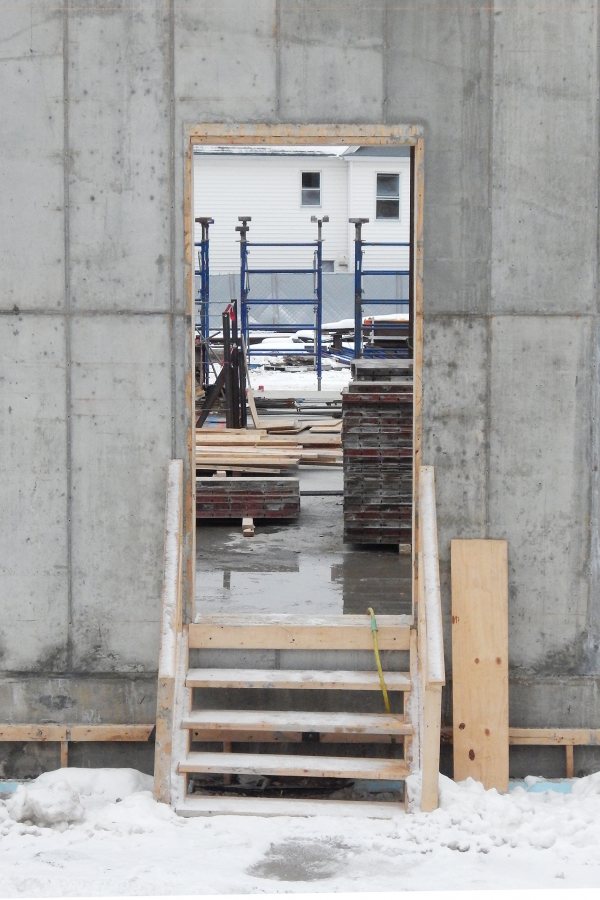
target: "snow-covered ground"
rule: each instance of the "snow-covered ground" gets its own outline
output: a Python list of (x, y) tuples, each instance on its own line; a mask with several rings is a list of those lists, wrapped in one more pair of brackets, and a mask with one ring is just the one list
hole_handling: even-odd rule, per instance
[[(254, 391), (260, 390), (261, 386), (266, 390), (317, 390), (317, 376), (313, 370), (296, 368), (284, 371), (270, 369), (262, 367), (251, 368), (250, 375), (251, 384)], [(335, 390), (340, 391), (350, 382), (350, 367), (340, 367), (331, 369), (324, 369), (322, 375), (322, 390)]]
[(0, 896), (4, 897), (342, 892), (364, 892), (538, 888), (596, 888), (600, 886), (600, 773), (571, 782), (569, 793), (533, 790), (545, 786), (534, 778), (503, 796), (472, 781), (456, 784), (441, 776), (441, 808), (433, 813), (407, 815), (400, 811), (392, 820), (227, 817), (183, 819), (152, 799), (150, 778), (131, 769), (109, 770), (64, 769), (44, 774), (0, 803)]

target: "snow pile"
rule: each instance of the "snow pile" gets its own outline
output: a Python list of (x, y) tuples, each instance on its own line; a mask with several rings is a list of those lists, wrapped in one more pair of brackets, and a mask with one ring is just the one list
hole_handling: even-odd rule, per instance
[(83, 821), (87, 812), (105, 808), (107, 804), (114, 804), (141, 791), (152, 791), (152, 778), (132, 769), (89, 769), (65, 768), (42, 774), (32, 784), (20, 785), (14, 795), (5, 804), (7, 815), (17, 822), (47, 827), (57, 826), (63, 828), (70, 824)]
[(56, 825), (62, 826), (81, 821), (84, 817), (84, 810), (77, 792), (65, 782), (56, 782), (46, 786), (35, 783), (30, 786), (20, 786), (13, 797), (7, 803), (7, 812), (14, 821), (49, 827)]

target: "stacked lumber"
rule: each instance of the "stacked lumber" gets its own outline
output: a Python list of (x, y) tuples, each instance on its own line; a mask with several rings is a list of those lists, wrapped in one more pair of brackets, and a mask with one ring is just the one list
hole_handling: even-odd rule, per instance
[(413, 399), (412, 382), (403, 381), (381, 382), (352, 382), (342, 395), (343, 423), (342, 437), (344, 473), (344, 538), (345, 542), (391, 544), (412, 543), (412, 435)]
[(196, 435), (196, 469), (202, 471), (221, 471), (264, 473), (279, 473), (296, 469), (298, 465), (341, 465), (341, 431), (314, 432), (310, 426), (306, 426), (301, 432), (272, 434), (265, 428), (251, 430), (243, 429), (200, 429)]
[(297, 478), (288, 477), (247, 478), (214, 476), (205, 478), (197, 478), (196, 503), (196, 519), (292, 519), (298, 517), (300, 510), (299, 482)]

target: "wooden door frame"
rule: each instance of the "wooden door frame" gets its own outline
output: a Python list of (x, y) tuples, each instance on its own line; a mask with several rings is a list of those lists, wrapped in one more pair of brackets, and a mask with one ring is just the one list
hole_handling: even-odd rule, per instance
[(195, 597), (196, 518), (195, 441), (195, 308), (193, 247), (194, 241), (193, 192), (193, 146), (204, 144), (309, 145), (327, 144), (411, 147), (414, 176), (411, 237), (413, 252), (412, 288), (414, 325), (413, 338), (414, 376), (413, 462), (412, 551), (413, 610), (417, 587), (418, 484), (421, 461), (422, 419), (423, 314), (423, 214), (424, 192), (424, 144), (423, 127), (414, 125), (290, 124), (242, 124), (207, 123), (186, 125), (184, 141), (184, 198), (183, 221), (184, 247), (184, 275), (190, 363), (186, 376), (187, 430), (187, 463), (184, 467), (188, 483), (184, 484), (185, 583), (188, 587), (184, 601), (185, 618), (188, 622), (193, 614)]

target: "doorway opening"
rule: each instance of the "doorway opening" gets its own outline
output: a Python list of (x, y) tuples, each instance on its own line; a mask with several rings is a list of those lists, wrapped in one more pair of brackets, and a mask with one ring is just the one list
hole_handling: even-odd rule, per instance
[[(186, 282), (195, 356), (194, 378), (191, 382), (190, 481), (186, 504), (190, 583), (189, 615), (250, 614), (332, 615), (365, 613), (370, 605), (382, 614), (411, 613), (414, 593), (416, 497), (421, 435), (423, 139), (420, 129), (410, 126), (240, 126), (206, 125), (190, 129), (186, 160), (185, 211)], [(205, 401), (234, 358), (238, 374), (223, 383), (209, 410)], [(395, 415), (410, 390), (409, 418)], [(361, 405), (357, 398), (370, 392), (379, 398)], [(242, 519), (254, 519), (243, 534)], [(252, 479), (252, 498), (243, 479)]]

